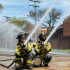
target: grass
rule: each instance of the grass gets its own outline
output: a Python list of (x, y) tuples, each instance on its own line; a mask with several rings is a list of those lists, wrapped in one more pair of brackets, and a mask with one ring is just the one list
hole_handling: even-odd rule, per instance
[(52, 49), (52, 51), (57, 52), (70, 52), (70, 49)]

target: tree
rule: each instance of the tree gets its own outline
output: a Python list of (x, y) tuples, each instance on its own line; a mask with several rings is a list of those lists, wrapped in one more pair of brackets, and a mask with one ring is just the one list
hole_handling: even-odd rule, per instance
[[(61, 16), (61, 12), (55, 9), (55, 8), (53, 9), (52, 9), (48, 16), (45, 18), (44, 22), (44, 23), (42, 23), (45, 27), (47, 25), (44, 24), (45, 22), (47, 24), (48, 28), (47, 27), (48, 31), (47, 35), (48, 35), (54, 26), (57, 21), (60, 17)], [(39, 20), (43, 15), (47, 9), (43, 9), (45, 10), (40, 10), (37, 12), (30, 11), (29, 14), (29, 15), (33, 20), (34, 18), (34, 14), (38, 15), (37, 16), (37, 17), (36, 21), (37, 19), (39, 22)]]
[(0, 9), (3, 9), (4, 8), (2, 4), (0, 2)]
[(18, 19), (15, 17), (14, 17), (10, 19), (10, 23), (12, 23), (20, 27), (25, 31), (29, 31), (28, 32), (33, 28), (33, 26), (29, 21), (22, 18), (18, 18)]
[(0, 2), (0, 14), (2, 12), (3, 8), (4, 8), (2, 4)]

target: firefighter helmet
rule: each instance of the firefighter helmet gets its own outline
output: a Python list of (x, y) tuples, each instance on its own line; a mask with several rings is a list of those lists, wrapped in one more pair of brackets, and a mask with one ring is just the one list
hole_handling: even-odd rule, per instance
[(22, 33), (19, 33), (16, 39), (19, 39), (24, 37), (25, 39), (25, 35), (21, 32)]
[(43, 31), (40, 35), (39, 33), (39, 38), (41, 41), (45, 41), (46, 37), (46, 35)]

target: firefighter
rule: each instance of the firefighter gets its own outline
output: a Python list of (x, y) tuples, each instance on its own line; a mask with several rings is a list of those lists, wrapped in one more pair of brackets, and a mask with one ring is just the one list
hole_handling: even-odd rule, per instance
[[(31, 45), (32, 51), (30, 52), (30, 56), (32, 60), (33, 60), (33, 59), (35, 55), (34, 48), (36, 43), (30, 39), (28, 43), (29, 44)], [(24, 36), (25, 34), (25, 39), (27, 39), (27, 38), (29, 34), (30, 33), (26, 32), (25, 32)]]
[(18, 43), (15, 47), (15, 53), (16, 57), (15, 62), (16, 66), (16, 70), (19, 70), (23, 68), (28, 68), (26, 69), (32, 70), (31, 63), (32, 62), (30, 53), (32, 48), (31, 49), (31, 44), (29, 43), (25, 45), (24, 46), (25, 37), (26, 39), (25, 35), (25, 33), (24, 35), (21, 31), (21, 33), (19, 33), (17, 37), (18, 41)]
[(46, 42), (45, 45), (43, 44), (46, 39), (46, 35), (43, 31), (40, 35), (39, 33), (39, 37), (40, 41), (37, 42), (35, 48), (36, 56), (34, 57), (39, 58), (40, 58), (44, 65), (44, 66), (48, 67), (48, 63), (49, 63), (52, 57), (48, 55), (51, 50), (51, 46), (49, 42)]
[(23, 47), (23, 43), (25, 39), (25, 37), (22, 32), (20, 33), (19, 33), (16, 39), (18, 39), (18, 42), (16, 46), (15, 47), (15, 55), (16, 57), (15, 62), (16, 70), (20, 70), (22, 68), (21, 55), (21, 51), (20, 53), (21, 49), (22, 45)]

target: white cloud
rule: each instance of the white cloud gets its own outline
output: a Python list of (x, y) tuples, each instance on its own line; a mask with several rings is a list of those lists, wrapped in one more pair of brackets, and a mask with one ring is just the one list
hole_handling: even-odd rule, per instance
[[(7, 15), (7, 16), (17, 16), (20, 17), (21, 16), (25, 17), (28, 14), (29, 11), (28, 11), (28, 4), (31, 4), (31, 2), (29, 2), (29, 0), (0, 0), (0, 3), (2, 3), (4, 6), (7, 6), (4, 9), (1, 15)], [(62, 12), (65, 12), (65, 11), (70, 5), (69, 3), (70, 3), (70, 0), (58, 0), (57, 4), (55, 5), (55, 8), (56, 8), (60, 10), (61, 8)], [(40, 4), (38, 4), (40, 6), (39, 9), (48, 9), (51, 5), (54, 0), (41, 0), (42, 2)], [(29, 7), (31, 11), (32, 7), (31, 8)], [(14, 5), (17, 5), (17, 6), (14, 6)], [(14, 7), (12, 7), (13, 5)], [(12, 6), (9, 5), (12, 5)], [(17, 7), (20, 6), (20, 7)], [(23, 5), (23, 6), (22, 5)], [(34, 9), (33, 10), (34, 10)], [(14, 12), (13, 12), (14, 11)]]
[(21, 5), (25, 5), (28, 1), (28, 0), (23, 1), (25, 0), (0, 0), (0, 4), (1, 2), (4, 6), (9, 5), (19, 5), (17, 6)]
[[(55, 7), (60, 9), (63, 8), (61, 9), (66, 8), (70, 6), (70, 0), (58, 0), (58, 1), (55, 5)], [(41, 0), (42, 2), (40, 5), (41, 8), (49, 8), (51, 4), (52, 4), (54, 0)]]
[(59, 0), (56, 6), (56, 8), (66, 11), (65, 10), (70, 7), (70, 3), (69, 5), (70, 1), (68, 0), (61, 0), (63, 1)]
[(43, 8), (48, 8), (51, 4), (53, 1), (49, 0), (50, 1), (46, 0), (41, 0), (40, 7)]
[(70, 2), (68, 1), (63, 1), (63, 5), (68, 6), (70, 6)]

